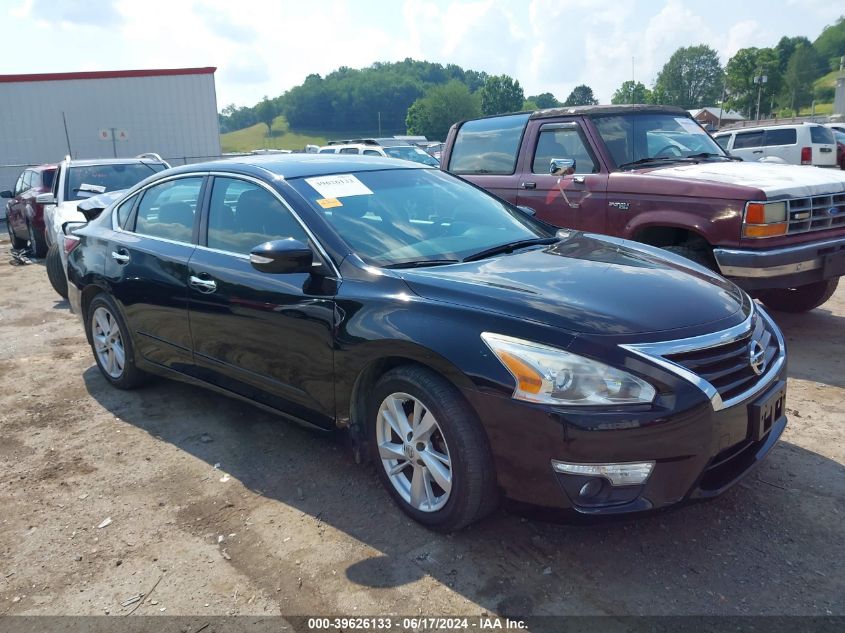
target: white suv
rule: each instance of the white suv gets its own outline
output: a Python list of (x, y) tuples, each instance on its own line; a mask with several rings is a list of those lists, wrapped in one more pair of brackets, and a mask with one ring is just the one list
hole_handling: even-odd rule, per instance
[(327, 153), (338, 154), (357, 154), (388, 157), (411, 161), (435, 167), (439, 167), (439, 161), (420, 148), (415, 145), (399, 145), (383, 146), (364, 143), (351, 143), (347, 144), (336, 144), (320, 147), (318, 153), (323, 154)]
[(801, 123), (737, 128), (719, 132), (714, 135), (716, 142), (727, 152), (748, 161), (776, 162), (799, 165), (810, 165), (820, 167), (837, 167), (837, 158), (836, 143), (831, 129), (815, 123)]

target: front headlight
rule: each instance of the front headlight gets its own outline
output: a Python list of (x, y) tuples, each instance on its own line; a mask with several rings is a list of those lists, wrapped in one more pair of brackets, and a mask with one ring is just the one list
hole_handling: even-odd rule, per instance
[(483, 332), (481, 338), (515, 379), (517, 384), (513, 394), (515, 399), (531, 402), (572, 406), (591, 406), (633, 404), (649, 404), (655, 399), (656, 391), (652, 385), (628, 373), (589, 359), (555, 348), (499, 334)]

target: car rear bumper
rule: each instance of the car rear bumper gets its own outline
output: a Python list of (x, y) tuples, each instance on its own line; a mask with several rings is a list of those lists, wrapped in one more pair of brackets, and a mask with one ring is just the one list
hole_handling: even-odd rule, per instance
[(794, 287), (842, 276), (845, 272), (845, 238), (837, 238), (792, 246), (758, 250), (715, 248), (713, 252), (722, 275), (729, 278), (745, 290)]
[[(786, 427), (785, 398), (786, 370), (784, 365), (773, 381), (739, 404), (717, 411), (706, 398), (687, 409), (658, 415), (652, 411), (603, 413), (599, 412), (561, 413), (550, 407), (531, 405), (500, 396), (477, 392), (467, 395), (482, 420), (490, 440), (499, 486), (505, 497), (517, 504), (571, 512), (584, 516), (620, 515), (663, 508), (684, 502), (715, 497), (739, 482), (770, 453)], [(654, 462), (651, 474), (643, 484), (613, 488), (608, 481), (606, 489), (616, 495), (597, 500), (585, 500), (578, 495), (590, 477), (559, 472), (552, 465), (554, 461), (575, 464), (624, 464)], [(776, 402), (778, 406), (771, 409), (764, 428), (760, 414), (762, 403)]]

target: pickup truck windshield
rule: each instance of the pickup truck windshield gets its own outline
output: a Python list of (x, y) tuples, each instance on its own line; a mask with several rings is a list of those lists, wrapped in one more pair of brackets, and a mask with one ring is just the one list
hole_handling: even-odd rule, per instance
[(716, 142), (691, 118), (670, 113), (629, 113), (624, 115), (598, 116), (594, 118), (594, 122), (617, 167), (629, 166), (634, 163), (669, 161), (692, 157), (699, 159), (711, 158), (719, 160), (728, 158)]
[(517, 209), (462, 181), (438, 170), (426, 168), (410, 168), (358, 172), (310, 178), (294, 178), (287, 181), (334, 230), (361, 259), (374, 266), (396, 268), (451, 263), (476, 254), (516, 242), (529, 244), (538, 239), (546, 240), (554, 235)]

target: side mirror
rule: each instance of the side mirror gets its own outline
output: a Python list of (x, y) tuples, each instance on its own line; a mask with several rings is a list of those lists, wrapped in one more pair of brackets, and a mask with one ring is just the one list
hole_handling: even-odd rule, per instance
[(517, 208), (526, 215), (530, 217), (532, 217), (536, 214), (535, 210), (527, 206), (521, 205), (517, 205)]
[(9, 199), (14, 197), (12, 192), (9, 190), (2, 190), (4, 191), (0, 191), (0, 198), (9, 198)]
[(552, 175), (563, 176), (574, 174), (577, 162), (573, 159), (559, 158), (552, 158), (550, 161), (549, 173)]
[(86, 225), (86, 222), (74, 221), (63, 222), (62, 227), (62, 234), (66, 236), (70, 235), (74, 230), (78, 229)]
[(307, 245), (297, 240), (290, 239), (270, 241), (257, 245), (250, 253), (250, 262), (255, 269), (265, 273), (280, 274), (311, 272), (313, 263), (313, 253)]
[(36, 198), (36, 203), (44, 205), (51, 205), (56, 204), (56, 200), (54, 195), (50, 192), (39, 194)]

